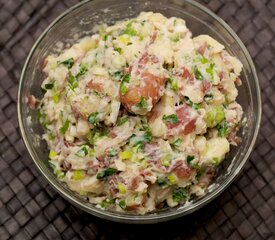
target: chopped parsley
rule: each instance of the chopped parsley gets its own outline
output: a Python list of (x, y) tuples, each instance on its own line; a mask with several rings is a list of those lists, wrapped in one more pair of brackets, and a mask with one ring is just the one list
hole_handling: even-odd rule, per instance
[(172, 196), (173, 200), (177, 202), (181, 202), (187, 199), (188, 197), (188, 193), (186, 189), (182, 188), (177, 188), (179, 189), (175, 189), (173, 192)]
[(197, 66), (194, 66), (193, 71), (196, 79), (199, 80), (203, 80), (204, 78), (201, 72), (199, 71)]
[(230, 124), (226, 121), (224, 121), (222, 122), (217, 124), (216, 129), (217, 127), (218, 132), (218, 136), (221, 137), (226, 137), (228, 134), (228, 124)]
[(202, 108), (202, 105), (199, 103), (194, 103), (188, 98), (190, 97), (185, 96), (184, 99), (185, 103), (191, 107), (196, 110), (198, 110)]
[(99, 113), (97, 112), (93, 112), (95, 113), (90, 114), (88, 118), (88, 122), (94, 125), (96, 125), (99, 121), (98, 117)]
[(117, 171), (117, 169), (111, 168), (107, 168), (107, 169), (100, 171), (102, 172), (97, 173), (96, 178), (99, 180), (104, 180), (108, 177), (116, 173)]
[(68, 119), (64, 122), (63, 126), (59, 129), (61, 134), (63, 134), (64, 135), (68, 129), (69, 127), (69, 125), (70, 123)]
[(127, 116), (124, 116), (119, 118), (118, 117), (116, 125), (119, 126), (123, 125), (125, 123), (129, 120)]
[(175, 124), (179, 122), (178, 118), (176, 114), (172, 114), (170, 115), (165, 115), (162, 117), (162, 121), (163, 120), (168, 123), (173, 124)]
[(135, 105), (138, 107), (144, 109), (148, 107), (148, 104), (145, 98), (142, 96), (140, 102), (137, 104)]
[(88, 151), (86, 147), (87, 146), (83, 146), (82, 148), (77, 151), (76, 155), (79, 157), (86, 157), (84, 156), (88, 155)]
[(57, 61), (57, 64), (60, 65), (62, 64), (63, 65), (67, 67), (68, 69), (72, 68), (72, 67), (74, 64), (74, 59), (72, 58), (70, 58), (66, 60), (61, 62), (62, 61)]
[(188, 155), (186, 159), (187, 164), (190, 165), (191, 165), (192, 161), (194, 160), (194, 156)]
[(129, 22), (126, 26), (126, 28), (122, 31), (122, 35), (125, 34), (129, 35), (130, 36), (136, 36), (137, 34), (136, 30), (132, 27), (132, 22)]

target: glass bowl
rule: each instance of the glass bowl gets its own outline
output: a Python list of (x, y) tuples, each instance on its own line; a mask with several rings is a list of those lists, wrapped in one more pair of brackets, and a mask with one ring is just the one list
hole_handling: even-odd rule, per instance
[[(76, 206), (87, 212), (99, 217), (115, 221), (129, 223), (152, 223), (165, 221), (189, 214), (203, 206), (216, 197), (227, 188), (240, 172), (252, 151), (259, 130), (261, 115), (261, 107), (260, 90), (255, 68), (247, 50), (241, 41), (229, 26), (225, 22), (203, 6), (191, 0), (152, 0), (148, 1), (140, 0), (136, 1), (120, 0), (97, 0), (93, 1), (84, 1), (66, 11), (53, 22), (43, 33), (34, 45), (29, 54), (22, 72), (18, 93), (18, 116), (21, 133), (26, 146), (34, 162), (47, 180), (63, 197)], [(213, 37), (223, 44), (229, 52), (240, 59), (244, 67), (241, 77), (243, 84), (238, 88), (239, 92), (238, 101), (244, 109), (244, 115), (247, 119), (247, 124), (239, 133), (244, 141), (237, 147), (233, 147), (217, 171), (214, 181), (210, 186), (206, 195), (178, 208), (165, 209), (156, 213), (144, 215), (136, 215), (99, 209), (82, 197), (72, 191), (55, 177), (48, 164), (48, 152), (46, 142), (41, 139), (43, 130), (37, 120), (37, 112), (29, 108), (26, 101), (27, 97), (31, 94), (38, 98), (42, 98), (40, 87), (44, 77), (41, 70), (45, 57), (50, 53), (57, 53), (62, 50), (60, 43), (70, 44), (74, 43), (80, 38), (93, 33), (92, 30), (95, 25), (102, 23), (112, 24), (119, 20), (136, 16), (142, 11), (150, 11), (159, 12), (168, 17), (176, 16), (185, 19), (188, 27), (194, 35), (207, 34)]]

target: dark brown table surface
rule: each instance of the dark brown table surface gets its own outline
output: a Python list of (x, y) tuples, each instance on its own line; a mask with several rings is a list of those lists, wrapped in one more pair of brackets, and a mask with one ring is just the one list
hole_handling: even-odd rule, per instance
[(63, 11), (78, 2), (77, 0), (31, 0), (27, 1), (19, 0), (0, 0), (0, 155), (0, 239), (71, 239), (205, 239), (275, 239), (275, 221), (274, 217), (275, 201), (275, 85), (275, 0), (200, 0), (199, 2), (211, 9), (227, 22), (237, 33), (247, 47), (257, 67), (262, 92), (263, 108), (262, 125), (255, 149), (239, 178), (222, 195), (200, 210), (188, 216), (167, 223), (151, 225), (125, 225), (102, 220), (83, 212), (70, 204), (58, 195), (42, 178), (30, 158), (20, 137), (17, 120), (16, 106), (17, 88), (22, 67), (28, 53), (34, 42), (46, 27)]

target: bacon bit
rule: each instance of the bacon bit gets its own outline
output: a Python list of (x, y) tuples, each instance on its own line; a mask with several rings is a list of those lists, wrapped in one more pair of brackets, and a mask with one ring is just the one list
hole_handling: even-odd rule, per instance
[(187, 166), (182, 164), (183, 165), (178, 166), (175, 170), (175, 172), (177, 176), (178, 177), (182, 179), (186, 179), (190, 177), (192, 175), (193, 171), (190, 167)]
[(240, 78), (238, 76), (235, 81), (237, 86), (241, 86), (242, 84), (242, 82)]
[(147, 119), (149, 120), (147, 121), (151, 123), (155, 121), (161, 114), (160, 112), (155, 109), (154, 109), (148, 114)]
[(199, 179), (198, 185), (203, 188), (207, 187), (211, 181), (211, 180), (214, 175), (214, 171), (212, 169), (208, 169), (206, 173), (203, 175), (201, 179)]
[(140, 205), (141, 204), (133, 204), (135, 205), (128, 206), (125, 208), (129, 211), (134, 211), (138, 209)]
[(153, 44), (154, 43), (157, 36), (157, 31), (155, 31), (151, 37), (150, 40), (149, 45)]
[(75, 143), (69, 142), (66, 140), (64, 140), (64, 145), (67, 147), (72, 147), (76, 145)]
[(203, 80), (201, 84), (201, 89), (204, 93), (208, 92), (211, 88), (211, 82), (210, 84), (207, 80)]
[(72, 166), (71, 163), (70, 163), (65, 160), (61, 163), (61, 166), (60, 164), (61, 169), (66, 171), (70, 170)]
[(112, 198), (113, 196), (114, 198), (119, 191), (117, 188), (118, 181), (116, 177), (117, 176), (113, 176), (109, 177), (108, 186), (109, 184), (109, 190), (111, 194)]
[(114, 130), (113, 128), (110, 132), (110, 137), (112, 138), (116, 138), (117, 136), (117, 135)]
[(196, 127), (195, 122), (196, 124), (196, 120), (194, 119), (193, 119), (185, 125), (184, 132), (183, 131), (184, 135), (187, 135), (194, 131), (195, 127)]
[(87, 88), (98, 91), (99, 92), (103, 92), (104, 89), (102, 84), (100, 83), (95, 83), (91, 80), (89, 83), (88, 81)]
[(225, 91), (223, 84), (219, 83), (221, 84), (218, 84), (217, 89), (218, 87), (218, 90), (222, 93), (226, 92)]
[(224, 72), (220, 72), (219, 75), (220, 80), (222, 80), (224, 78), (225, 74)]
[(199, 47), (197, 51), (199, 52), (197, 53), (201, 53), (199, 54), (204, 55), (206, 48), (207, 50), (208, 45), (205, 41), (204, 44)]
[(33, 95), (29, 95), (27, 98), (27, 103), (31, 109), (36, 109), (37, 105), (38, 105), (38, 101), (37, 100)]
[(137, 189), (139, 185), (142, 180), (143, 179), (139, 176), (136, 176), (132, 178), (130, 184), (129, 189), (133, 190)]

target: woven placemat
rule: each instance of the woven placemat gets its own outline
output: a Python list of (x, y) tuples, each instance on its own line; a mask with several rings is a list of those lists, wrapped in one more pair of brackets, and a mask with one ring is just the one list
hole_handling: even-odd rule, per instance
[(8, 0), (0, 0), (0, 154), (0, 239), (71, 239), (202, 239), (275, 239), (275, 221), (274, 217), (275, 203), (274, 195), (275, 189), (275, 45), (275, 0), (202, 0), (198, 1), (214, 11), (230, 25), (238, 34), (251, 53), (257, 68), (262, 91), (263, 107), (262, 125), (255, 149), (244, 170), (236, 181), (222, 195), (200, 210), (186, 217), (166, 223), (154, 225), (127, 225), (115, 223), (99, 219), (81, 211), (70, 204), (58, 195), (42, 178), (30, 158), (20, 137), (16, 114), (16, 106), (17, 88), (21, 70), (27, 55), (34, 42), (51, 21), (66, 9), (75, 4), (78, 0)]

